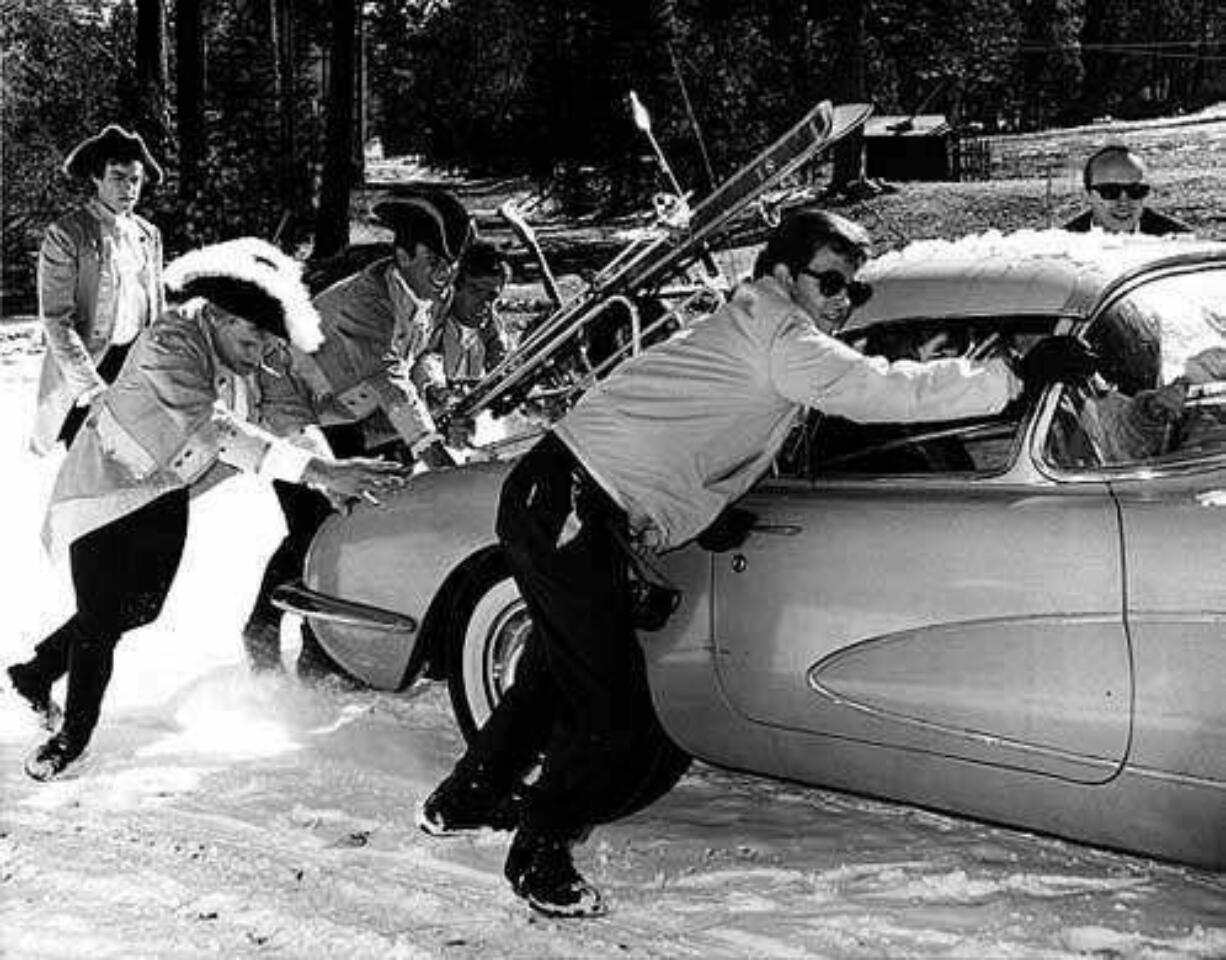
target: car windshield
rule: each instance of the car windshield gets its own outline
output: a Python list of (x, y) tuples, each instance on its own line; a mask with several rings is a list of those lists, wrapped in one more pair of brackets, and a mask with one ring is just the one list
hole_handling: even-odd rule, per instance
[(1226, 265), (1162, 276), (1129, 290), (1108, 305), (1086, 331), (1086, 338), (1100, 355), (1100, 373), (1090, 385), (1063, 390), (1044, 451), (1048, 460), (1059, 468), (1133, 467), (1156, 462), (1183, 461), (1226, 452)]

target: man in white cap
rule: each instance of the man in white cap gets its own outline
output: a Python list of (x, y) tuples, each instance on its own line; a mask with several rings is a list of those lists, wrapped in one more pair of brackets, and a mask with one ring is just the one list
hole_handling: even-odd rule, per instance
[[(67, 671), (67, 699), (62, 726), (27, 759), (26, 772), (37, 781), (55, 778), (81, 756), (95, 728), (112, 669), (114, 648), (125, 632), (156, 620), (176, 574), (187, 531), (189, 498), (240, 469), (289, 482), (310, 484), (341, 497), (374, 497), (404, 482), (400, 465), (371, 460), (334, 461), (311, 441), (309, 404), (272, 411), (259, 391), (255, 374), (286, 338), (304, 352), (317, 349), (322, 334), (295, 262), (264, 241), (246, 237), (190, 252), (166, 267), (167, 288), (183, 302), (168, 310), (139, 336), (114, 384), (98, 397), (60, 470), (46, 518), (44, 538), (53, 556), (69, 553), (76, 600), (75, 615), (37, 647), (34, 657), (7, 670), (12, 686), (51, 727), (58, 712), (51, 698), (51, 686)], [(282, 438), (264, 428), (276, 415)]]
[(157, 227), (134, 212), (145, 185), (159, 183), (163, 173), (140, 136), (113, 124), (75, 146), (64, 162), (67, 175), (92, 184), (92, 194), (85, 202), (47, 227), (38, 260), (39, 314), (44, 326), (47, 349), (39, 384), (37, 412), (31, 445), (39, 454), (48, 452), (59, 439), (68, 445), (84, 419), (91, 400), (115, 377), (137, 333), (162, 312), (162, 239)]
[[(456, 197), (441, 189), (421, 188), (374, 206), (375, 216), (394, 233), (392, 254), (329, 287), (314, 298), (326, 339), (315, 354), (294, 353), (294, 368), (308, 386), (317, 417), (334, 452), (345, 456), (397, 448), (432, 466), (451, 465), (422, 389), (421, 360), (430, 343), (438, 305), (448, 294), (458, 260), (473, 237), (471, 217)], [(280, 614), (269, 598), (276, 585), (300, 577), (306, 553), (317, 529), (333, 511), (333, 505), (316, 492), (282, 484), (274, 484), (287, 523), (287, 535), (270, 560), (244, 632), (244, 643), (253, 669), (281, 669)], [(313, 679), (337, 671), (307, 625), (303, 623), (298, 675)]]

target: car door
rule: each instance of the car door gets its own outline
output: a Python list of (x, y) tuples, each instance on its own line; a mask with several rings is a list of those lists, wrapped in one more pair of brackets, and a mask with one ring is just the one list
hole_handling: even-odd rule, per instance
[[(1119, 501), (1123, 520), (1128, 603), (1127, 616), (1136, 665), (1136, 733), (1129, 763), (1150, 774), (1213, 782), (1226, 790), (1226, 574), (1226, 444), (1217, 456), (1217, 467), (1202, 461), (1198, 468), (1155, 470), (1114, 479), (1111, 486)], [(1226, 799), (1224, 795), (1221, 825), (1226, 830)]]
[(810, 439), (863, 450), (865, 456), (832, 455), (843, 466), (809, 480), (780, 476), (763, 481), (741, 504), (759, 516), (753, 533), (739, 550), (713, 557), (712, 636), (718, 678), (729, 702), (749, 722), (988, 764), (1031, 770), (1085, 782), (1104, 782), (1124, 763), (1129, 743), (1132, 676), (1123, 612), (1119, 517), (1105, 481), (1054, 484), (1037, 475), (1022, 456), (1021, 420), (989, 420), (912, 428), (870, 428), (824, 423)]
[[(1106, 305), (1087, 332), (1111, 377), (1105, 390), (1062, 397), (1073, 441), (1052, 452), (1054, 466), (1107, 480), (1118, 503), (1122, 522), (1128, 626), (1136, 672), (1134, 736), (1129, 764), (1143, 775), (1178, 779), (1185, 783), (1226, 785), (1226, 523), (1226, 267), (1211, 263), (1186, 266), (1139, 279)], [(1104, 427), (1114, 427), (1116, 436), (1099, 438)]]

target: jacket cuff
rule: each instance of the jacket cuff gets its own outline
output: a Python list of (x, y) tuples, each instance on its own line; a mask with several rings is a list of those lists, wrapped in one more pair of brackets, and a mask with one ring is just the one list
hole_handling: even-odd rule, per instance
[(300, 483), (309, 463), (315, 457), (312, 453), (288, 441), (279, 439), (271, 443), (260, 465), (258, 472), (260, 477), (272, 480), (280, 480), (291, 483)]

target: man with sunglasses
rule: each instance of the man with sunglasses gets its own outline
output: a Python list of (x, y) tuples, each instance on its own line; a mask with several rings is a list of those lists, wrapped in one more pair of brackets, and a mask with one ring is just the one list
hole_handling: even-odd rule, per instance
[[(418, 823), (425, 832), (441, 837), (483, 827), (516, 830), (504, 869), (514, 891), (538, 911), (555, 916), (592, 916), (604, 912), (601, 894), (575, 870), (571, 849), (623, 793), (659, 736), (633, 622), (625, 543), (632, 540), (651, 550), (668, 550), (694, 539), (709, 549), (721, 549), (702, 533), (768, 469), (800, 412), (808, 407), (862, 421), (944, 420), (995, 413), (1024, 391), (1025, 382), (1073, 378), (1089, 374), (1089, 350), (1069, 338), (1048, 338), (1022, 358), (1020, 378), (1003, 360), (948, 359), (894, 362), (862, 354), (833, 336), (872, 290), (855, 276), (870, 255), (870, 239), (862, 227), (834, 214), (807, 209), (790, 215), (775, 230), (756, 262), (753, 280), (740, 286), (729, 302), (688, 329), (628, 360), (591, 388), (571, 411), (517, 463), (503, 485), (496, 528), (513, 576), (534, 619), (513, 685), (450, 774), (421, 806)], [(543, 754), (540, 774), (528, 789), (521, 779)]]
[(1095, 152), (1087, 161), (1083, 170), (1083, 181), (1090, 208), (1064, 225), (1063, 229), (1074, 232), (1087, 232), (1095, 227), (1109, 233), (1163, 235), (1173, 233), (1192, 232), (1187, 224), (1145, 206), (1144, 202), (1151, 192), (1151, 186), (1146, 180), (1147, 167), (1140, 155), (1121, 145), (1108, 145)]
[[(324, 434), (337, 457), (381, 453), (443, 467), (451, 463), (426, 402), (417, 385), (421, 381), (418, 366), (429, 345), (439, 303), (449, 295), (456, 264), (474, 234), (471, 218), (458, 198), (443, 189), (420, 188), (374, 205), (374, 216), (393, 231), (393, 253), (325, 289), (315, 297), (325, 343), (314, 354), (293, 351), (293, 378), (265, 378), (264, 390), (272, 396), (305, 383)], [(316, 491), (287, 484), (274, 484), (287, 523), (287, 535), (269, 561), (251, 614), (244, 630), (244, 643), (250, 664), (256, 671), (281, 669), (280, 630), (281, 613), (271, 604), (271, 592), (278, 584), (300, 577), (305, 555), (318, 528), (338, 506)], [(307, 679), (316, 679), (339, 671), (304, 623), (297, 673)]]

